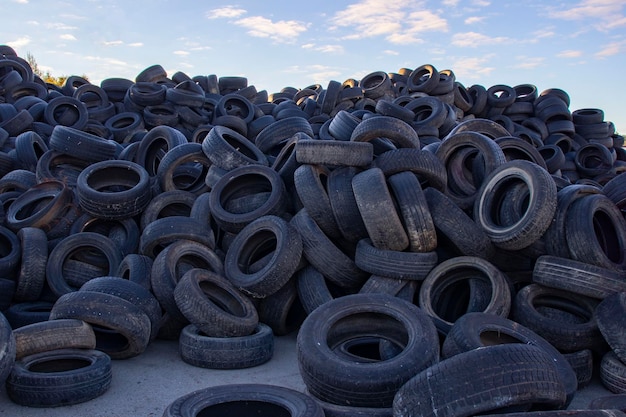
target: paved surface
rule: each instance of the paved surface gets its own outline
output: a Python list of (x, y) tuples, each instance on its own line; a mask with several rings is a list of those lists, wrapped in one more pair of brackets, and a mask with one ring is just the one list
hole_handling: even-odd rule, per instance
[[(305, 387), (298, 370), (295, 348), (296, 333), (290, 335), (276, 338), (274, 357), (268, 362), (260, 366), (243, 370), (211, 370), (191, 366), (182, 361), (179, 356), (177, 343), (157, 340), (148, 347), (147, 351), (137, 357), (126, 360), (115, 360), (112, 365), (113, 375), (111, 387), (105, 394), (91, 401), (72, 406), (43, 409), (23, 407), (12, 403), (8, 398), (3, 388), (0, 392), (0, 416), (23, 417), (69, 417), (73, 416), (90, 417), (160, 417), (167, 405), (177, 398), (190, 392), (211, 386), (240, 383), (256, 383), (277, 385), (304, 391)], [(569, 409), (584, 409), (594, 397), (611, 394), (596, 380), (593, 384), (577, 393)]]

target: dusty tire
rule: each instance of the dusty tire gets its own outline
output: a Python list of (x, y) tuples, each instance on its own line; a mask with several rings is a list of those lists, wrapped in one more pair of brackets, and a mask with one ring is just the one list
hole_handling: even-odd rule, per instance
[[(418, 372), (436, 362), (439, 356), (436, 330), (428, 317), (415, 306), (406, 301), (384, 294), (356, 294), (339, 298), (324, 304), (310, 314), (301, 326), (297, 340), (298, 361), (301, 374), (310, 393), (316, 397), (335, 404), (363, 407), (389, 407), (395, 393), (401, 385)], [(362, 363), (347, 359), (333, 351), (338, 344), (365, 334), (378, 336), (402, 347), (402, 352), (391, 359), (367, 363)]]
[(197, 416), (203, 413), (225, 413), (229, 415), (254, 415), (260, 417), (282, 416), (287, 417), (325, 417), (322, 408), (310, 397), (294, 390), (277, 386), (258, 384), (238, 384), (230, 385), (226, 384), (195, 391), (174, 400), (164, 411), (163, 417), (190, 417)]
[(63, 349), (95, 349), (96, 345), (96, 339), (93, 330), (89, 324), (81, 320), (75, 319), (59, 319), (36, 323), (18, 328), (14, 332), (16, 343), (16, 359), (20, 359), (24, 357), (52, 350)]
[(85, 402), (101, 395), (108, 390), (111, 382), (111, 360), (105, 353), (95, 350), (69, 349), (61, 349), (27, 356), (16, 362), (12, 372), (7, 381), (7, 393), (12, 401), (18, 404), (33, 407), (50, 407), (65, 406)]
[(274, 336), (270, 327), (260, 322), (253, 332), (244, 336), (222, 337), (211, 337), (203, 333), (193, 324), (187, 326), (182, 330), (179, 340), (179, 351), (183, 361), (197, 367), (213, 369), (243, 369), (260, 365), (272, 359), (274, 348)]

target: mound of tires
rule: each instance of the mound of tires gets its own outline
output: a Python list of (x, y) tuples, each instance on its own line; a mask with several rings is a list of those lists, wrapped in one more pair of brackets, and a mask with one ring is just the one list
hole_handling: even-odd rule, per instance
[(13, 402), (34, 407), (52, 407), (87, 401), (104, 393), (111, 383), (110, 361), (139, 356), (154, 339), (178, 340), (182, 361), (212, 369), (238, 369), (261, 365), (273, 357), (274, 337), (297, 331), (298, 364), (308, 395), (257, 385), (202, 390), (174, 401), (163, 415), (188, 415), (189, 410), (247, 411), (256, 403), (258, 415), (395, 416), (442, 415), (453, 417), (535, 410), (559, 414), (597, 369), (607, 389), (626, 394), (626, 216), (626, 154), (624, 141), (600, 109), (569, 110), (569, 95), (556, 87), (539, 92), (533, 84), (464, 87), (452, 72), (425, 65), (392, 73), (378, 71), (361, 78), (270, 93), (248, 84), (246, 77), (169, 75), (159, 64), (146, 68), (133, 79), (109, 78), (96, 85), (72, 75), (61, 88), (44, 83), (10, 47), (0, 46), (0, 317), (0, 378)]

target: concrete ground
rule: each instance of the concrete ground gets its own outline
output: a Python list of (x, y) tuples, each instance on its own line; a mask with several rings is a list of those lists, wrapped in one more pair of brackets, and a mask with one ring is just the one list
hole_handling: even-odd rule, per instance
[[(298, 370), (295, 346), (296, 334), (276, 338), (273, 358), (268, 362), (260, 366), (243, 370), (213, 370), (195, 367), (187, 364), (180, 359), (177, 342), (158, 340), (152, 343), (144, 353), (134, 358), (123, 360), (114, 360), (112, 367), (113, 376), (110, 389), (103, 395), (93, 400), (77, 405), (46, 409), (23, 407), (10, 401), (4, 389), (0, 390), (0, 416), (23, 417), (68, 417), (72, 416), (91, 417), (161, 417), (166, 406), (179, 397), (193, 391), (211, 386), (240, 383), (260, 383), (287, 387), (303, 392), (305, 387)], [(610, 394), (596, 379), (590, 386), (578, 391), (569, 409), (585, 409), (592, 399)]]

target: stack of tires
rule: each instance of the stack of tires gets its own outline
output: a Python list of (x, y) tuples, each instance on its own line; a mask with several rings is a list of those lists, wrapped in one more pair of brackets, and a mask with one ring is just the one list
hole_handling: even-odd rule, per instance
[[(624, 141), (600, 109), (569, 110), (569, 95), (556, 87), (539, 92), (533, 84), (464, 87), (452, 72), (425, 65), (392, 73), (377, 71), (362, 78), (273, 92), (259, 91), (243, 77), (189, 76), (179, 71), (170, 77), (159, 64), (144, 69), (134, 80), (109, 78), (97, 86), (80, 77), (70, 76), (62, 88), (44, 83), (11, 48), (1, 47), (0, 70), (0, 306), (14, 330), (5, 339), (7, 383), (22, 388), (36, 382), (19, 382), (20, 369), (38, 370), (84, 364), (97, 355), (120, 360), (142, 354), (154, 339), (178, 340), (182, 360), (203, 368), (234, 369), (260, 365), (272, 359), (274, 337), (298, 331), (298, 361), (307, 388), (329, 415), (422, 415), (446, 408), (450, 416), (568, 406), (577, 387), (587, 384), (599, 363), (605, 385), (615, 391), (624, 392), (623, 341), (619, 339), (626, 286), (626, 182)], [(48, 326), (90, 329), (90, 343), (72, 347), (48, 338)], [(42, 340), (46, 350), (11, 354), (11, 339)], [(65, 349), (81, 352), (41, 365), (26, 358)], [(91, 376), (100, 383), (89, 395), (100, 395), (109, 382)], [(61, 405), (71, 401), (55, 396), (47, 405)], [(40, 399), (15, 400), (35, 407)], [(485, 385), (485, 394), (471, 390)]]

